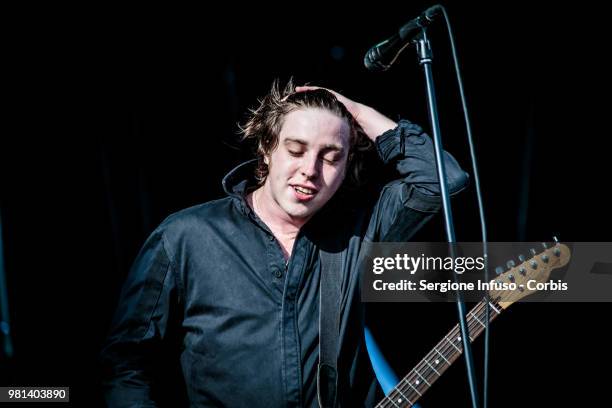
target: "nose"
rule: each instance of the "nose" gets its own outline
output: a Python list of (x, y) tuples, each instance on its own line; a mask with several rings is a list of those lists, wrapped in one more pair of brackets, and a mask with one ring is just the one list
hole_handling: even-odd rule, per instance
[(302, 162), (301, 169), (301, 173), (308, 179), (313, 179), (317, 177), (319, 173), (319, 161), (317, 157), (313, 155), (309, 155), (304, 157)]

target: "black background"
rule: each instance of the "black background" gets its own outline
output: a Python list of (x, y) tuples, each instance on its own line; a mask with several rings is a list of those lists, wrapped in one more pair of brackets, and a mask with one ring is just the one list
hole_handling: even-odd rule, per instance
[[(130, 264), (147, 235), (171, 212), (224, 195), (219, 181), (226, 172), (251, 155), (250, 147), (239, 142), (236, 125), (268, 90), (274, 78), (327, 86), (395, 118), (404, 117), (428, 126), (423, 77), (412, 49), (407, 49), (392, 70), (384, 74), (368, 73), (361, 63), (366, 50), (431, 3), (377, 4), (337, 6), (300, 3), (269, 6), (195, 9), (146, 6), (140, 9), (32, 9), (5, 13), (6, 25), (4, 69), (6, 129), (0, 143), (0, 199), (5, 263), (15, 354), (12, 360), (2, 360), (0, 379), (3, 385), (44, 385), (71, 386), (72, 406), (101, 406), (97, 357)], [(607, 27), (601, 11), (588, 2), (542, 5), (504, 1), (486, 6), (464, 1), (446, 3), (454, 26), (474, 131), (490, 241), (550, 241), (553, 234), (566, 241), (610, 241), (608, 132)], [(516, 304), (491, 327), (490, 406), (568, 406), (574, 401), (603, 399), (607, 396), (598, 372), (612, 363), (606, 350), (609, 304)], [(456, 322), (454, 304), (373, 304), (370, 309), (382, 348), (400, 373), (410, 370)], [(441, 22), (430, 30), (434, 48), (434, 64), (445, 147), (472, 173), (446, 35)], [(470, 406), (463, 359), (420, 400), (424, 406)], [(474, 186), (453, 202), (458, 241), (480, 240)], [(421, 238), (444, 240), (441, 216), (422, 232)], [(482, 379), (482, 340), (474, 346), (477, 370)]]

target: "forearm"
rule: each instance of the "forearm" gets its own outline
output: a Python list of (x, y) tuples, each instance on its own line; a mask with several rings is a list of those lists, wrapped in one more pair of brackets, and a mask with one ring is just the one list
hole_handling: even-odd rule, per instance
[[(376, 139), (376, 146), (379, 157), (385, 163), (395, 167), (399, 177), (385, 185), (379, 197), (366, 236), (373, 241), (406, 241), (434, 215), (441, 207), (441, 200), (433, 144), (421, 127), (402, 119), (397, 127), (383, 133)], [(467, 186), (469, 177), (459, 166), (455, 159), (445, 151), (443, 155), (447, 171), (447, 181), (451, 194), (457, 193)]]
[(360, 104), (358, 111), (355, 116), (355, 118), (370, 139), (374, 142), (381, 135), (386, 132), (393, 129), (397, 126), (397, 123), (387, 117), (374, 109), (366, 105)]

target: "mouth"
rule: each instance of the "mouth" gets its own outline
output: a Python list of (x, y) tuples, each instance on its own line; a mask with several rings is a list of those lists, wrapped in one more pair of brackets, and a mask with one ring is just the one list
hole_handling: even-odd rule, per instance
[(318, 190), (310, 188), (303, 186), (295, 185), (291, 185), (292, 189), (293, 187), (295, 197), (300, 201), (308, 201), (312, 199), (316, 195), (317, 191)]

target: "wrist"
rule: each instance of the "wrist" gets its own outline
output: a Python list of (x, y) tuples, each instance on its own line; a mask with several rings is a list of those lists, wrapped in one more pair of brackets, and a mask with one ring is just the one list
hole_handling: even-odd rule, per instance
[(362, 104), (359, 108), (359, 114), (356, 119), (371, 140), (374, 141), (382, 134), (397, 127), (397, 123), (370, 107)]

